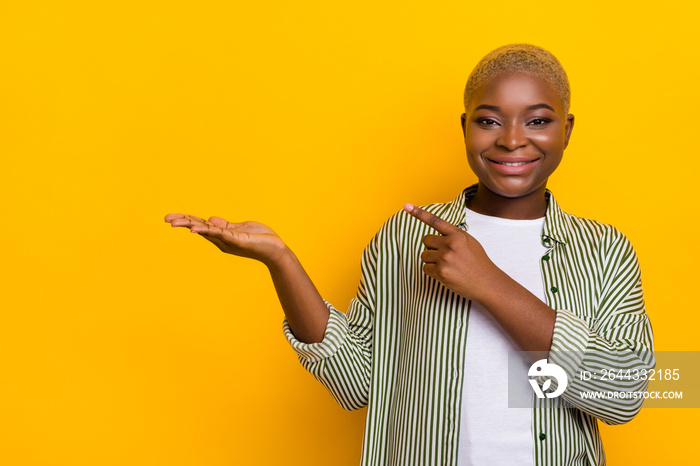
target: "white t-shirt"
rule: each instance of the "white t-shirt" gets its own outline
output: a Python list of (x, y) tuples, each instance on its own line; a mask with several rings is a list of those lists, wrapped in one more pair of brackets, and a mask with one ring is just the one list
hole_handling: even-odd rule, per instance
[[(508, 352), (521, 350), (490, 314), (478, 303), (472, 302), (468, 319), (467, 338), (458, 461), (458, 466), (511, 465), (525, 466), (534, 464), (534, 452), (532, 426), (533, 413), (531, 408), (508, 408)], [(540, 299), (546, 302), (543, 280), (540, 267), (541, 258), (547, 250), (542, 244), (541, 238), (545, 219), (523, 220), (513, 220), (481, 215), (466, 208), (466, 219), (469, 233), (482, 245), (490, 259), (504, 272)], [(522, 362), (518, 370), (522, 372), (522, 384), (529, 390), (526, 362)]]

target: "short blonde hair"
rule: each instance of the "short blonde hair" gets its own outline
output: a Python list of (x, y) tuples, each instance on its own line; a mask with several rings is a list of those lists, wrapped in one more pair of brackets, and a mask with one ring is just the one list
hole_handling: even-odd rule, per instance
[(569, 112), (571, 91), (567, 75), (561, 64), (553, 54), (543, 48), (528, 44), (509, 44), (495, 49), (482, 58), (473, 70), (468, 78), (464, 93), (464, 105), (466, 110), (476, 89), (486, 82), (504, 73), (524, 73), (536, 75), (548, 81), (560, 95), (565, 113)]

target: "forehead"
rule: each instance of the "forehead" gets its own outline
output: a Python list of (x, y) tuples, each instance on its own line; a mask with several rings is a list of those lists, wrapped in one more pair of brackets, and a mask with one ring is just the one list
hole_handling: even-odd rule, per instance
[(502, 73), (488, 80), (475, 89), (469, 104), (469, 112), (482, 105), (494, 106), (504, 109), (512, 110), (525, 109), (531, 106), (544, 103), (552, 107), (558, 112), (563, 112), (563, 98), (554, 86), (546, 79), (536, 74), (526, 73)]

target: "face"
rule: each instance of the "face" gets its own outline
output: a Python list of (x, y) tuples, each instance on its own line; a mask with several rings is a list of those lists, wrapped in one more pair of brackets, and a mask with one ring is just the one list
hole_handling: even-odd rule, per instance
[(475, 91), (466, 113), (462, 115), (462, 119), (467, 155), (470, 166), (479, 179), (479, 185), (504, 198), (520, 198), (530, 195), (543, 196), (547, 180), (561, 162), (564, 150), (568, 144), (574, 121), (574, 116), (565, 114), (560, 96), (554, 88), (541, 77), (528, 74), (503, 74), (487, 82)]

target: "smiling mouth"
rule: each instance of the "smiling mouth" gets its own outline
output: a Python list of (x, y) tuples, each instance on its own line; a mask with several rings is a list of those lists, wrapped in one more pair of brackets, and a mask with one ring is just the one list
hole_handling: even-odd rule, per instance
[(539, 159), (536, 159), (531, 161), (511, 162), (501, 162), (489, 159), (489, 161), (500, 165), (503, 165), (511, 167), (515, 167), (530, 164), (535, 162)]

